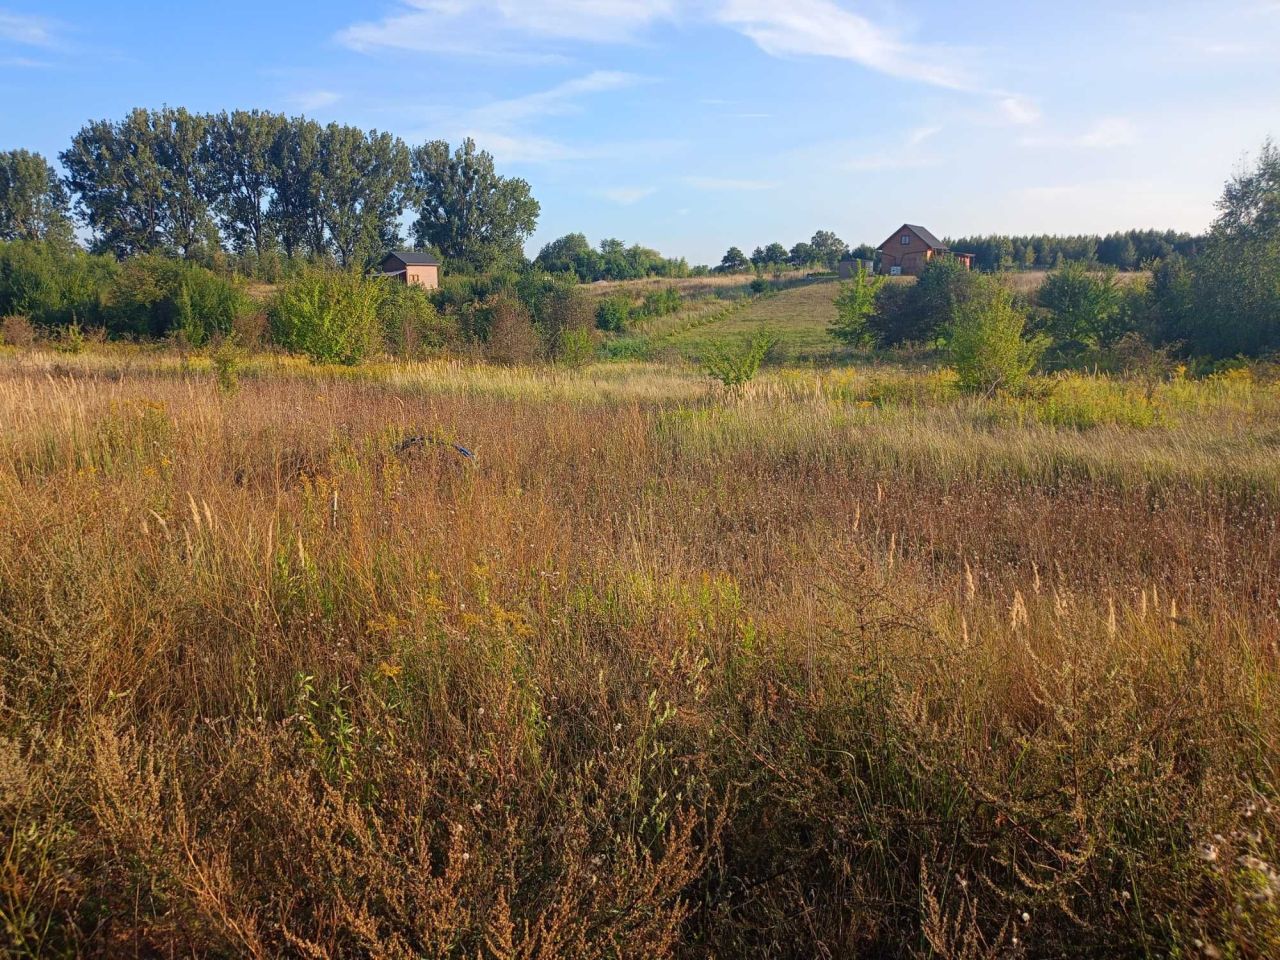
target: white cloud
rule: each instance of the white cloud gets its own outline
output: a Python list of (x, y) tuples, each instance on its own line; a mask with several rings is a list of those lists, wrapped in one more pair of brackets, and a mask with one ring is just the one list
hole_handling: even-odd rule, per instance
[(713, 191), (762, 191), (774, 189), (777, 185), (773, 182), (760, 180), (696, 176), (684, 177), (683, 182), (689, 186), (702, 190)]
[(598, 195), (615, 203), (626, 206), (633, 205), (657, 192), (655, 187), (615, 187), (597, 191)]
[(1016, 124), (1032, 124), (1041, 118), (1040, 108), (1032, 101), (1022, 96), (1005, 94), (1000, 96), (998, 105), (1003, 116), (1006, 120)]
[(0, 39), (24, 45), (46, 48), (53, 48), (59, 45), (54, 23), (47, 18), (31, 15), (21, 14), (7, 10), (0, 9)]
[(365, 51), (381, 48), (463, 55), (512, 55), (531, 37), (554, 42), (569, 40), (611, 44), (633, 40), (648, 24), (674, 15), (674, 0), (541, 0), (535, 4), (526, 0), (403, 0), (400, 10), (380, 20), (357, 23), (339, 32), (338, 40), (353, 49)]
[(605, 92), (631, 87), (643, 82), (644, 78), (631, 74), (613, 71), (596, 71), (585, 76), (567, 81), (549, 89), (516, 98), (494, 102), (472, 111), (472, 121), (483, 124), (507, 125), (543, 116), (569, 113), (579, 109), (574, 101), (580, 96)]
[(324, 89), (317, 89), (294, 94), (288, 98), (291, 104), (304, 111), (318, 110), (336, 103), (341, 99), (341, 95), (333, 91)]
[(773, 0), (725, 0), (715, 18), (749, 37), (765, 52), (775, 56), (821, 56), (847, 59), (888, 75), (953, 89), (972, 90), (975, 84), (948, 49), (912, 44), (863, 16), (842, 8), (830, 0), (791, 0), (787, 3), (778, 3)]

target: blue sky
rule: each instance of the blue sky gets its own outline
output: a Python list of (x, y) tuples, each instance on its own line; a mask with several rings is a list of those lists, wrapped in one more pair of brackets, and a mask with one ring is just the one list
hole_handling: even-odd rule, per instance
[(879, 242), (903, 221), (923, 223), (941, 236), (991, 232), (1101, 232), (1133, 226), (1203, 230), (1225, 177), (1269, 134), (1280, 136), (1280, 0), (1079, 0), (1073, 3), (1000, 0), (373, 0), (361, 3), (279, 0), (170, 3), (0, 0), (0, 149), (27, 147), (54, 157), (84, 122), (166, 103), (204, 111), (256, 106), (392, 131), (411, 142), (472, 135), (497, 157), (502, 172), (528, 178), (544, 212), (529, 251), (570, 230), (637, 241), (696, 262), (715, 262), (729, 245), (792, 244), (822, 227), (851, 242)]

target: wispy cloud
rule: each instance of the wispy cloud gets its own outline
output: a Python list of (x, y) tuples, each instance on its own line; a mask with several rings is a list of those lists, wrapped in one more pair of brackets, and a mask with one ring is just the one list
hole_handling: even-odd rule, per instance
[[(543, 90), (515, 98), (494, 101), (456, 115), (452, 124), (460, 136), (470, 136), (501, 160), (524, 163), (546, 163), (568, 160), (603, 159), (613, 156), (626, 156), (629, 152), (645, 148), (637, 144), (593, 143), (584, 146), (563, 143), (532, 128), (537, 120), (581, 112), (585, 109), (582, 100), (592, 96), (630, 88), (649, 81), (640, 76), (616, 71), (596, 71)], [(661, 152), (664, 148), (662, 143), (656, 141), (648, 146)]]
[(0, 39), (23, 45), (51, 49), (61, 45), (57, 26), (53, 20), (45, 17), (17, 13), (6, 9), (0, 9)]
[(696, 176), (684, 177), (682, 182), (697, 189), (711, 191), (744, 191), (749, 192), (770, 190), (778, 186), (774, 182), (762, 180)]
[(472, 120), (479, 124), (508, 125), (544, 116), (566, 114), (580, 110), (579, 97), (632, 87), (645, 82), (644, 78), (637, 75), (614, 71), (595, 71), (587, 75), (564, 82), (549, 89), (515, 98), (497, 101), (472, 111)]
[(633, 205), (656, 193), (657, 189), (653, 187), (615, 187), (598, 190), (596, 194), (619, 205), (628, 206)]
[(302, 92), (291, 95), (288, 99), (291, 104), (304, 111), (318, 110), (336, 103), (341, 99), (341, 95), (331, 90), (323, 89), (317, 89)]
[(823, 56), (851, 60), (873, 70), (893, 76), (953, 89), (972, 89), (975, 85), (968, 72), (957, 63), (955, 53), (944, 47), (917, 45), (906, 40), (864, 16), (842, 8), (830, 0), (795, 0), (782, 4), (769, 0), (726, 0), (716, 14), (716, 19), (749, 37), (765, 52), (775, 56)]
[(382, 48), (461, 55), (521, 55), (538, 60), (551, 55), (527, 51), (528, 40), (612, 43), (629, 41), (652, 22), (672, 16), (676, 10), (674, 0), (541, 0), (536, 4), (521, 0), (403, 0), (399, 9), (383, 19), (356, 23), (338, 33), (339, 41), (356, 50), (367, 51)]

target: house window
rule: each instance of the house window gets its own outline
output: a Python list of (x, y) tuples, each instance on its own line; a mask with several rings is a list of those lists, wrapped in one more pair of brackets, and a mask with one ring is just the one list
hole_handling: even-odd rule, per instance
[(906, 246), (910, 244), (911, 240), (909, 235), (905, 234), (901, 236), (900, 241), (901, 245)]

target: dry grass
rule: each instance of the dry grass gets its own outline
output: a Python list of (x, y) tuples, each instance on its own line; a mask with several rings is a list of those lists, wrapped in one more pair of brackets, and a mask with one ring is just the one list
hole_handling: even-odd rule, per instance
[[(682, 368), (612, 365), (576, 376), (451, 364), (324, 370), (266, 357), (247, 363), (238, 392), (222, 394), (202, 361), (94, 347), (75, 357), (0, 352), (0, 921), (12, 955), (487, 957), (1196, 956), (1268, 957), (1278, 950), (1276, 777), (1280, 566), (1277, 389), (1243, 377), (1163, 386), (1150, 398), (1126, 383), (1076, 378), (1041, 384), (1041, 400), (963, 399), (946, 376), (888, 369), (819, 374), (780, 370), (730, 399)], [(474, 461), (441, 442), (401, 446), (414, 433), (465, 445)]]

